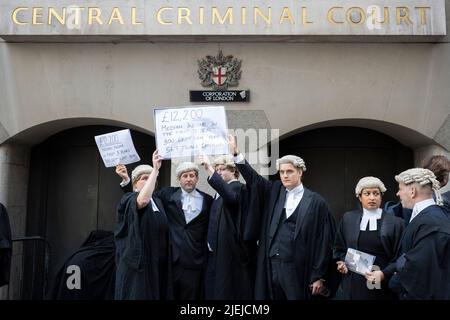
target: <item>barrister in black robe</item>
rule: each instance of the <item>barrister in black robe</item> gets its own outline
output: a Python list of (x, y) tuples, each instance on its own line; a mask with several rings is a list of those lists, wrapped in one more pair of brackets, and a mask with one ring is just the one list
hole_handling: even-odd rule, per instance
[(179, 187), (167, 187), (157, 191), (156, 196), (162, 201), (168, 217), (172, 236), (172, 241), (174, 285), (174, 295), (176, 300), (197, 300), (203, 297), (202, 287), (203, 288), (202, 282), (207, 262), (207, 247), (206, 240), (209, 212), (212, 202), (212, 197), (197, 189), (195, 190), (203, 196), (203, 202), (201, 211), (195, 218), (187, 223), (182, 207), (182, 189)]
[(390, 286), (399, 294), (399, 298), (403, 300), (419, 299), (424, 300), (446, 300), (450, 299), (450, 221), (446, 221), (444, 209), (436, 205), (427, 208), (418, 214), (407, 227), (402, 242), (399, 257), (396, 264), (397, 272), (391, 279)]
[[(188, 162), (183, 162), (177, 168), (176, 172), (177, 178), (180, 183), (180, 187), (166, 187), (154, 192), (154, 198), (160, 199), (168, 218), (171, 234), (174, 299), (179, 300), (198, 300), (204, 296), (203, 287), (203, 280), (207, 262), (207, 241), (206, 241), (210, 207), (213, 200), (211, 196), (195, 188), (198, 181), (198, 168), (195, 164)], [(192, 220), (187, 221), (187, 213), (183, 208), (183, 195), (187, 193), (189, 194), (194, 193), (199, 197), (203, 198), (200, 211)], [(121, 189), (125, 192), (130, 189), (129, 179), (125, 167), (121, 165), (116, 167), (116, 173), (123, 178), (121, 185)]]
[[(344, 214), (337, 232), (334, 247), (334, 259), (338, 261), (338, 269), (342, 274), (342, 282), (336, 295), (337, 299), (360, 300), (378, 300), (395, 299), (396, 295), (388, 289), (388, 282), (395, 270), (394, 262), (404, 228), (404, 219), (388, 214), (380, 208), (383, 194), (386, 190), (385, 185), (376, 177), (364, 177), (358, 182), (355, 193), (362, 205), (362, 209), (351, 211)], [(380, 271), (369, 272), (366, 276), (348, 270), (344, 262), (348, 248), (355, 249), (375, 256), (374, 266)], [(373, 282), (368, 287), (368, 281)]]
[[(411, 221), (406, 228), (402, 239), (396, 262), (396, 272), (389, 282), (389, 286), (398, 293), (400, 299), (422, 299), (426, 300), (437, 299), (450, 299), (450, 219), (442, 204), (439, 193), (440, 186), (434, 175), (430, 170), (417, 168), (404, 171), (395, 177), (399, 185), (398, 195), (404, 207), (412, 209)], [(433, 198), (433, 192), (435, 196), (436, 202)]]
[(377, 222), (377, 229), (379, 230), (374, 232), (374, 236), (370, 235), (371, 231), (360, 231), (359, 227), (363, 213), (361, 209), (345, 213), (336, 236), (334, 258), (344, 261), (346, 252), (348, 248), (353, 248), (376, 256), (374, 264), (380, 268), (384, 275), (384, 278), (380, 285), (374, 286), (381, 282), (374, 283), (373, 289), (367, 288), (367, 278), (361, 275), (351, 272), (343, 275), (341, 285), (337, 294), (337, 298), (341, 299), (360, 300), (377, 300), (396, 299), (388, 288), (388, 281), (395, 271), (395, 267), (392, 263), (396, 256), (396, 254), (404, 228), (404, 223), (400, 218), (390, 215), (383, 211), (381, 217)]
[[(242, 155), (238, 153), (235, 139), (230, 139), (229, 144), (237, 166), (244, 179), (250, 187), (257, 185), (260, 198), (262, 202), (257, 209), (252, 208), (250, 215), (262, 215), (261, 219), (255, 287), (255, 298), (259, 300), (264, 299), (284, 300), (309, 299), (329, 291), (324, 286), (331, 268), (332, 258), (332, 247), (335, 235), (335, 221), (325, 200), (318, 194), (304, 187), (301, 182), (301, 178), (306, 168), (303, 160), (296, 156), (285, 156), (277, 161), (277, 167), (282, 181), (269, 181), (260, 176), (244, 159)], [(302, 197), (291, 194), (298, 192)]]
[(150, 166), (140, 165), (133, 172), (133, 186), (136, 192), (128, 193), (123, 196), (118, 207), (118, 222), (115, 232), (116, 254), (116, 280), (115, 299), (137, 299), (164, 300), (173, 298), (170, 237), (169, 225), (162, 202), (157, 198), (152, 196), (155, 187), (157, 174), (161, 164), (161, 160), (155, 152), (153, 156), (154, 171)]
[(11, 232), (8, 214), (6, 208), (0, 202), (0, 287), (9, 283), (10, 270), (11, 264), (12, 243), (11, 236)]
[(212, 204), (208, 229), (208, 263), (205, 280), (205, 299), (210, 300), (251, 300), (254, 296), (254, 284), (256, 249), (256, 239), (250, 240), (244, 240), (245, 226), (249, 203), (247, 199), (249, 192), (245, 185), (238, 181), (239, 173), (231, 157), (227, 156), (218, 157), (211, 166), (207, 156), (201, 156), (200, 161), (204, 166), (209, 176), (207, 181), (217, 193)]

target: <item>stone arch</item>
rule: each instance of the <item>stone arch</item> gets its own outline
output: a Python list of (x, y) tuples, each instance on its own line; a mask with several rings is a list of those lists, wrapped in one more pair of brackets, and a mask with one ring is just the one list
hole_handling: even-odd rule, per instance
[[(94, 136), (130, 127), (135, 146), (141, 158), (141, 163), (151, 163), (151, 154), (155, 147), (153, 133), (145, 129), (108, 119), (80, 118), (52, 121), (30, 128), (10, 138), (6, 144), (20, 145), (28, 149), (27, 184), (28, 193), (23, 199), (25, 203), (23, 216), (22, 234), (41, 236), (48, 240), (52, 247), (48, 277), (47, 290), (51, 285), (51, 281), (60, 265), (85, 239), (91, 231), (99, 229), (113, 231), (115, 224), (115, 208), (122, 194), (119, 184), (120, 178), (115, 175), (114, 168), (105, 168), (96, 147)], [(23, 249), (23, 270), (22, 297), (27, 298), (41, 298), (44, 278), (43, 248), (40, 243), (37, 247), (33, 245), (25, 245)], [(159, 178), (161, 185), (170, 184), (170, 165), (166, 165)], [(129, 171), (138, 164), (129, 164)]]

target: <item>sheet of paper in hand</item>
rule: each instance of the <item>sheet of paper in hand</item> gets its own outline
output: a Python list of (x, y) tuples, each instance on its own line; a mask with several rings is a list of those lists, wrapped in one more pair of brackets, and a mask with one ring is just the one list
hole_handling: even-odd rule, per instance
[(111, 167), (115, 166), (119, 164), (124, 164), (124, 165), (140, 161), (140, 158), (136, 151), (132, 140), (130, 130), (128, 129), (118, 131), (97, 136), (95, 136), (95, 140), (100, 153), (106, 167)]
[(372, 270), (373, 264), (375, 260), (375, 256), (366, 253), (361, 251), (355, 250), (357, 249), (348, 248), (345, 258), (345, 264), (349, 270), (362, 275), (365, 275), (366, 272), (371, 272)]
[(186, 107), (166, 109), (154, 109), (154, 113), (156, 137), (156, 144), (160, 155), (165, 159), (169, 159), (181, 157), (190, 157), (202, 155), (214, 155), (229, 154), (227, 138), (228, 131), (225, 110), (223, 106), (198, 106), (196, 107)]

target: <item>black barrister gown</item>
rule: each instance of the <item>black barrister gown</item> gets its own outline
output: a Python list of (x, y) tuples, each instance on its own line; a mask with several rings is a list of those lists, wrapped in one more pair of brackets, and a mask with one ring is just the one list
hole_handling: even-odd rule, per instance
[(9, 279), (11, 262), (12, 242), (11, 237), (11, 233), (9, 219), (7, 212), (5, 207), (0, 202), (0, 288), (4, 285), (9, 283)]
[(213, 283), (206, 283), (206, 287), (211, 287), (212, 291), (205, 299), (238, 300), (249, 300), (253, 299), (254, 287), (255, 265), (256, 251), (256, 240), (244, 240), (244, 228), (248, 211), (247, 202), (248, 191), (245, 185), (237, 181), (232, 182), (228, 184), (215, 172), (208, 181), (211, 186), (216, 190), (220, 197), (214, 200), (213, 207), (216, 207), (216, 217), (210, 217), (210, 223), (213, 223), (213, 234), (215, 237), (212, 246), (213, 253), (209, 255), (208, 267), (208, 271), (213, 273), (212, 279), (207, 278), (206, 282), (211, 279)]
[(350, 271), (346, 274), (342, 276), (342, 281), (338, 292), (337, 297), (341, 299), (363, 300), (382, 299), (392, 299), (396, 296), (387, 288), (387, 284), (395, 269), (394, 263), (400, 243), (404, 228), (404, 223), (403, 219), (390, 215), (383, 211), (381, 219), (377, 220), (378, 226), (376, 231), (360, 231), (360, 224), (363, 213), (363, 210), (355, 210), (344, 214), (336, 236), (334, 248), (334, 259), (337, 261), (345, 261), (345, 256), (348, 248), (356, 249), (376, 256), (375, 263), (384, 274), (385, 278), (381, 285), (381, 289), (376, 289), (368, 290), (365, 277), (356, 273)]
[(450, 221), (444, 209), (436, 205), (432, 205), (419, 213), (406, 227), (399, 252), (399, 257), (396, 262), (397, 273), (391, 279), (389, 286), (399, 294), (400, 299), (416, 299), (433, 300), (450, 299)]
[[(207, 258), (207, 243), (206, 239), (208, 226), (210, 208), (213, 200), (211, 196), (199, 190), (197, 190), (204, 198), (202, 209), (198, 216), (188, 223), (186, 221), (181, 199), (182, 195), (182, 191), (180, 187), (166, 187), (156, 191), (153, 195), (153, 199), (159, 199), (163, 206), (169, 222), (171, 233), (172, 255), (174, 286), (174, 299), (190, 300), (199, 299), (202, 294), (202, 280), (203, 274), (206, 268)], [(131, 189), (131, 182), (122, 188), (125, 193)], [(180, 272), (185, 274), (180, 277)]]
[[(294, 237), (294, 263), (298, 281), (297, 285), (299, 289), (300, 295), (297, 299), (312, 299), (310, 284), (320, 279), (328, 280), (332, 269), (332, 248), (335, 236), (335, 221), (325, 200), (317, 193), (305, 188), (303, 196), (300, 202)], [(248, 185), (253, 188), (257, 186), (258, 194), (252, 193), (252, 197), (259, 197), (260, 202), (252, 201), (251, 214), (247, 221), (260, 222), (259, 245), (257, 256), (257, 265), (255, 285), (255, 299), (264, 300), (272, 298), (270, 263), (269, 258), (270, 245), (277, 228), (270, 228), (270, 224), (281, 188), (285, 188), (280, 181), (268, 181), (256, 173), (246, 161), (245, 164), (237, 164), (238, 168)], [(252, 227), (251, 223), (247, 222), (247, 227)], [(249, 235), (252, 231), (246, 230)], [(260, 220), (255, 216), (261, 216)]]
[(202, 210), (196, 217), (187, 223), (184, 212), (182, 208), (182, 191), (181, 187), (166, 187), (154, 193), (155, 198), (160, 199), (164, 207), (170, 225), (172, 246), (172, 257), (174, 293), (174, 298), (180, 300), (196, 300), (201, 298), (203, 294), (203, 279), (207, 261), (207, 241), (206, 241), (209, 216), (212, 200), (211, 196), (199, 190), (197, 190), (203, 197)]
[(172, 298), (171, 263), (170, 235), (168, 222), (160, 199), (154, 198), (159, 211), (153, 211), (151, 203), (141, 210), (137, 210), (137, 199), (138, 193), (126, 193), (122, 198), (118, 207), (118, 222), (115, 232), (116, 254), (116, 276), (115, 299), (138, 299), (163, 300)]
[(207, 252), (206, 238), (208, 225), (210, 207), (213, 200), (211, 196), (197, 189), (197, 190), (203, 197), (202, 211), (193, 219), (187, 224), (182, 206), (182, 192), (181, 187), (166, 187), (155, 192), (154, 197), (160, 199), (164, 207), (170, 224), (172, 235), (172, 240), (173, 262), (178, 262), (184, 267), (194, 269), (202, 269), (206, 268)]
[[(59, 300), (109, 300), (114, 299), (115, 281), (116, 268), (115, 263), (115, 254), (114, 233), (107, 231), (97, 230), (92, 231), (81, 247), (68, 258), (57, 274), (52, 292), (52, 298)], [(81, 278), (81, 289), (72, 290), (67, 287), (67, 279), (71, 277), (71, 273), (67, 273), (68, 267), (74, 264), (80, 268)]]

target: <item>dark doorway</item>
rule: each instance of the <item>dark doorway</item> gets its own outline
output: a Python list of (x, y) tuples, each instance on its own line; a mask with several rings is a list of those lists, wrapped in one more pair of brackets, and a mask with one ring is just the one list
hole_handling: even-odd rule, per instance
[(367, 176), (374, 176), (380, 178), (388, 189), (383, 198), (383, 204), (387, 201), (397, 199), (396, 194), (398, 186), (394, 178), (395, 175), (404, 170), (413, 167), (413, 152), (394, 139), (377, 131), (354, 127), (331, 127), (327, 128), (317, 129), (294, 135), (280, 141), (280, 156), (292, 154), (302, 157), (306, 163), (307, 170), (304, 175), (303, 181), (305, 186), (319, 193), (328, 201), (338, 222), (345, 212), (358, 208), (359, 202), (355, 196), (355, 187), (360, 178)]
[[(114, 230), (116, 219), (116, 206), (122, 195), (119, 184), (121, 180), (115, 173), (115, 168), (105, 168), (94, 141), (93, 136), (123, 129), (119, 127), (103, 126), (87, 126), (67, 130), (54, 135), (32, 149), (31, 156), (27, 222), (27, 235), (37, 235), (45, 238), (51, 244), (51, 253), (49, 261), (48, 280), (47, 288), (51, 286), (51, 281), (60, 266), (83, 242), (92, 230)], [(43, 297), (44, 273), (44, 265), (43, 244), (26, 244), (25, 250), (24, 299), (38, 299)], [(133, 141), (142, 162), (129, 165), (128, 170), (131, 177), (131, 170), (139, 164), (146, 163), (151, 164), (151, 155), (155, 148), (154, 137), (132, 130)], [(160, 185), (168, 185), (170, 181), (170, 164), (164, 163), (159, 178)]]

